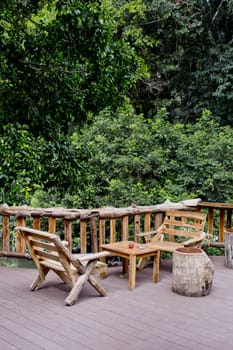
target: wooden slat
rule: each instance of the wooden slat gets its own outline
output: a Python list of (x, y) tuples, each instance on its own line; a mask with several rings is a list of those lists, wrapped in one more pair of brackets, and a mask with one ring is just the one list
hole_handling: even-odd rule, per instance
[(83, 253), (83, 254), (87, 252), (87, 225), (86, 220), (80, 220), (80, 233), (81, 243), (80, 250), (81, 248), (81, 253)]
[(144, 231), (147, 232), (151, 230), (151, 214), (149, 213), (145, 213), (144, 218)]
[(135, 242), (139, 242), (139, 236), (138, 236), (140, 232), (140, 224), (141, 216), (138, 214), (137, 213), (134, 217), (134, 240)]
[(53, 243), (49, 242), (45, 242), (32, 239), (30, 239), (30, 242), (31, 246), (36, 247), (42, 248), (51, 252), (53, 252), (57, 251), (57, 250)]
[(209, 208), (208, 211), (208, 232), (209, 234), (213, 234), (214, 219), (214, 215), (213, 215), (214, 213), (213, 208)]
[(3, 251), (9, 252), (10, 248), (10, 217), (8, 215), (4, 215), (3, 218), (3, 228), (2, 243), (2, 247)]
[[(56, 269), (54, 270), (62, 271), (64, 272), (65, 270), (61, 263), (58, 261), (46, 259), (47, 260), (41, 261), (41, 263), (42, 265), (47, 267), (51, 269)], [(74, 271), (76, 270), (73, 266)]]
[(127, 215), (123, 217), (122, 220), (122, 226), (121, 231), (122, 229), (121, 236), (121, 240), (128, 240), (128, 215)]
[(64, 219), (64, 238), (68, 243), (68, 248), (69, 248), (71, 252), (72, 250), (72, 220), (68, 219)]
[(43, 250), (37, 249), (39, 248), (34, 248), (34, 250), (37, 255), (38, 256), (44, 258), (53, 260), (58, 261), (60, 261), (60, 259), (58, 255), (54, 254), (52, 254)]
[[(24, 253), (25, 249), (25, 242), (22, 236), (17, 232), (16, 237), (16, 252), (19, 253)], [(25, 216), (19, 216), (16, 218), (17, 226), (25, 226), (26, 224), (26, 220)]]
[(99, 243), (100, 245), (105, 243), (106, 235), (106, 223), (105, 219), (100, 219), (99, 222)]
[(201, 232), (194, 231), (192, 232), (190, 231), (180, 230), (172, 228), (167, 228), (162, 232), (165, 234), (171, 235), (179, 237), (199, 237), (201, 233)]
[(163, 222), (163, 217), (164, 217), (163, 213), (157, 213), (154, 215), (155, 219), (155, 226), (154, 224), (155, 230), (159, 228)]
[(48, 239), (52, 241), (52, 240), (54, 236), (55, 235), (48, 232), (43, 232), (43, 234), (41, 234), (41, 231), (29, 228), (20, 227), (20, 230), (23, 232), (25, 229), (27, 233), (30, 233), (30, 235), (27, 234), (28, 236), (37, 238), (42, 239)]
[(224, 221), (225, 217), (225, 211), (224, 209), (220, 209), (219, 220), (219, 241), (222, 242), (224, 241), (224, 227), (225, 219)]
[(196, 230), (202, 230), (203, 232), (203, 223), (193, 222), (186, 222), (177, 220), (169, 219), (165, 219), (164, 222), (165, 225), (176, 226), (174, 227), (188, 228)]
[(34, 217), (33, 218), (33, 228), (39, 230), (40, 230), (40, 217), (38, 216)]
[(56, 233), (56, 218), (54, 217), (49, 217), (48, 219), (49, 227), (48, 231), (51, 233)]
[(112, 243), (116, 241), (116, 219), (110, 219), (110, 243)]
[(182, 217), (195, 219), (200, 220), (201, 220), (205, 219), (206, 215), (203, 213), (202, 213), (195, 211), (190, 212), (190, 211), (171, 210), (167, 210), (166, 213), (167, 216), (180, 217), (182, 212)]
[(97, 228), (97, 219), (96, 217), (92, 217), (90, 221), (91, 238), (91, 252), (96, 253), (94, 252), (98, 252), (98, 245)]

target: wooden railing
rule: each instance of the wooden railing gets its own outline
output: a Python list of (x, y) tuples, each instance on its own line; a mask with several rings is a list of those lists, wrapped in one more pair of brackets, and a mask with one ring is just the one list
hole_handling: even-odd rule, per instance
[[(37, 229), (42, 229), (54, 233), (61, 234), (63, 239), (67, 241), (72, 250), (74, 238), (78, 241), (79, 249), (81, 253), (85, 253), (89, 251), (95, 252), (99, 250), (99, 245), (104, 243), (111, 242), (118, 240), (131, 240), (138, 241), (138, 233), (144, 231), (149, 231), (158, 228), (163, 221), (164, 213), (167, 209), (196, 210), (206, 211), (208, 218), (206, 232), (208, 232), (210, 237), (216, 237), (210, 241), (224, 242), (224, 229), (232, 226), (232, 216), (233, 204), (219, 203), (213, 203), (198, 201), (194, 206), (192, 200), (177, 203), (173, 203), (169, 201), (159, 205), (139, 207), (140, 206), (132, 206), (125, 208), (108, 207), (97, 209), (75, 209), (53, 208), (46, 209), (38, 208), (31, 208), (26, 206), (18, 207), (9, 207), (5, 205), (0, 206), (0, 215), (2, 227), (2, 247), (0, 252), (0, 256), (28, 257), (23, 239), (15, 231), (15, 226), (28, 226)], [(213, 232), (217, 224), (218, 232)]]
[[(233, 203), (220, 203), (206, 202), (202, 201), (198, 204), (198, 208), (203, 211), (203, 210), (207, 210), (207, 228), (206, 233), (207, 231), (209, 235), (211, 235), (215, 238), (214, 241), (217, 242), (224, 242), (224, 230), (232, 227), (232, 219)], [(214, 231), (214, 227), (218, 227), (218, 229), (216, 233)], [(215, 246), (214, 242), (211, 242), (211, 245)]]

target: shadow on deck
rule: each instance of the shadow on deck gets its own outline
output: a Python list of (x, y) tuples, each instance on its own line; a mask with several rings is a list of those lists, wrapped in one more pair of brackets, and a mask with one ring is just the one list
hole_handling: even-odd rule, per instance
[(1, 310), (0, 329), (0, 350), (12, 349), (33, 350), (45, 349), (68, 350), (90, 349), (97, 350), (111, 350), (115, 349), (126, 350), (148, 349), (169, 350), (193, 349), (198, 350), (231, 350), (233, 346), (233, 270), (224, 267), (224, 257), (211, 257), (215, 267), (214, 283), (210, 295), (198, 298), (179, 296), (171, 291), (171, 261), (165, 261), (161, 262), (160, 283), (152, 284), (152, 269), (149, 267), (137, 273), (136, 290), (128, 291), (128, 279), (120, 277), (121, 267), (110, 268), (107, 278), (101, 282), (109, 294), (104, 298), (100, 297), (94, 289), (87, 284), (82, 291), (77, 303), (71, 307), (64, 306), (64, 302), (68, 289), (66, 285), (60, 283), (57, 277), (51, 273), (47, 281), (38, 292), (30, 292), (29, 286), (33, 279), (36, 271), (32, 269), (0, 267), (0, 306)]

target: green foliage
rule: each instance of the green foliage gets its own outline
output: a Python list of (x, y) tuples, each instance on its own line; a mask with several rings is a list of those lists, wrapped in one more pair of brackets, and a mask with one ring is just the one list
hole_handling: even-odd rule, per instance
[(208, 247), (204, 247), (203, 249), (209, 257), (210, 256), (224, 256), (225, 253), (225, 249), (223, 248)]
[(210, 106), (211, 111), (220, 117), (222, 124), (227, 124), (232, 125), (233, 120), (232, 116), (233, 102), (233, 93), (232, 86), (233, 76), (232, 74), (233, 48), (228, 45), (218, 45), (219, 46), (210, 49), (207, 56), (200, 60), (201, 69), (197, 70), (193, 75), (193, 80), (194, 84), (193, 88), (193, 96), (191, 100), (187, 102), (187, 108), (190, 108), (195, 102), (195, 108), (197, 111)]
[(161, 202), (168, 198), (172, 200), (180, 200), (186, 198), (200, 197), (204, 200), (217, 201), (232, 201), (232, 175), (233, 169), (232, 165), (231, 152), (233, 148), (233, 128), (220, 126), (212, 117), (210, 111), (205, 111), (200, 119), (194, 124), (186, 124), (179, 123), (173, 124), (169, 122), (167, 113), (165, 109), (161, 110), (155, 118), (150, 120), (145, 120), (142, 115), (136, 115), (131, 107), (127, 106), (117, 112), (105, 111), (96, 117), (91, 127), (85, 128), (81, 134), (77, 133), (73, 134), (73, 142), (80, 156), (81, 168), (80, 172), (83, 183), (84, 192), (79, 192), (84, 204), (88, 190), (88, 205), (93, 206), (108, 205), (125, 206), (134, 203), (142, 205), (147, 205)]
[(190, 122), (198, 118), (204, 108), (212, 111), (214, 117), (220, 117), (222, 124), (233, 124), (232, 112), (232, 32), (228, 29), (233, 27), (232, 1), (222, 1), (184, 0), (180, 1), (166, 0), (149, 0), (145, 2), (146, 8), (145, 19), (142, 25), (144, 35), (149, 36), (153, 45), (143, 52), (145, 59), (149, 66), (150, 78), (142, 81), (132, 95), (137, 111), (152, 115), (156, 113), (161, 106), (165, 106), (171, 114), (171, 117), (182, 121), (186, 120)]
[[(153, 155), (148, 151), (152, 148), (153, 141), (147, 124), (141, 115), (135, 115), (130, 107), (126, 108), (114, 113), (109, 110), (102, 112), (95, 120), (92, 127), (89, 127), (84, 130), (82, 135), (74, 134), (73, 141), (79, 151), (80, 156), (87, 165), (81, 169), (88, 172), (82, 175), (82, 179), (86, 179), (88, 183), (84, 183), (83, 188), (89, 188), (89, 205), (108, 205), (112, 204), (117, 205), (124, 203), (140, 202), (145, 204), (149, 197), (152, 203), (154, 200), (154, 195), (153, 191), (148, 192), (148, 188), (141, 183), (146, 183), (151, 185), (158, 182), (160, 176), (156, 171), (156, 163), (162, 160), (162, 149), (154, 150)], [(150, 161), (147, 157), (151, 157)]]
[[(81, 124), (86, 118), (89, 112), (96, 113), (107, 106), (117, 107), (123, 101), (129, 90), (139, 78), (146, 74), (145, 64), (136, 51), (135, 40), (128, 41), (129, 34), (121, 34), (118, 28), (117, 15), (110, 1), (104, 1), (100, 3), (96, 1), (71, 0), (65, 1), (51, 1), (48, 6), (43, 6), (43, 2), (39, 2), (36, 6), (32, 6), (33, 1), (27, 0), (27, 11), (25, 12), (25, 2), (6, 2), (0, 8), (0, 29), (2, 34), (0, 60), (1, 77), (0, 86), (0, 99), (1, 123), (11, 122), (29, 125), (31, 132), (35, 135), (41, 135), (47, 139), (52, 140), (60, 133), (68, 134), (73, 124)], [(138, 30), (136, 26), (133, 32), (135, 36)], [(140, 10), (139, 4), (136, 9)]]
[[(107, 0), (99, 1), (72, 0), (60, 1), (2, 0), (0, 6), (0, 152), (2, 161), (0, 167), (1, 201), (10, 204), (32, 203), (36, 206), (96, 207), (102, 205), (124, 206), (133, 203), (144, 205), (160, 202), (167, 198), (178, 200), (188, 197), (198, 197), (213, 201), (232, 201), (232, 128), (232, 40), (232, 1), (174, 0)], [(132, 101), (136, 112), (131, 107)]]
[(0, 139), (0, 158), (2, 159), (0, 167), (1, 202), (4, 202), (12, 204), (17, 204), (20, 200), (28, 201), (30, 192), (37, 188), (37, 184), (41, 181), (40, 177), (42, 167), (39, 160), (39, 154), (38, 150), (41, 146), (40, 141), (36, 142), (31, 136), (26, 126), (22, 127), (19, 125), (6, 124), (3, 128), (3, 133)]
[[(42, 137), (36, 138), (32, 136), (27, 126), (21, 126), (18, 124), (7, 124), (2, 127), (2, 136), (0, 136), (0, 156), (2, 160), (0, 166), (0, 188), (1, 186), (0, 201), (5, 204), (14, 205), (29, 203), (31, 195), (35, 190), (39, 189), (50, 190), (50, 197), (53, 198), (57, 192), (61, 193), (67, 190), (76, 188), (77, 184), (77, 174), (79, 170), (79, 166), (74, 149), (70, 147), (68, 141), (61, 137), (52, 143), (46, 142)], [(54, 193), (53, 197), (51, 193)]]
[(191, 191), (206, 200), (213, 201), (227, 201), (232, 199), (232, 184), (233, 166), (231, 153), (233, 148), (233, 132), (232, 128), (228, 126), (222, 127), (213, 119), (210, 111), (204, 111), (202, 116), (195, 125), (187, 125), (186, 132), (179, 137), (181, 137), (180, 144), (177, 150), (176, 160), (179, 164), (179, 172), (176, 173), (176, 183), (180, 186), (181, 191), (185, 188), (188, 193)]

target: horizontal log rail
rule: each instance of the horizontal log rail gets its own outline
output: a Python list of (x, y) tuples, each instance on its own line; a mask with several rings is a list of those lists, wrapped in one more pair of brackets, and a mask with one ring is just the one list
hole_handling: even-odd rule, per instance
[[(42, 208), (33, 208), (26, 206), (10, 207), (4, 204), (0, 206), (0, 217), (2, 226), (1, 230), (2, 240), (2, 247), (0, 252), (0, 256), (15, 257), (29, 257), (25, 249), (25, 244), (22, 238), (14, 230), (16, 226), (30, 226), (36, 229), (45, 229), (41, 226), (46, 226), (46, 230), (54, 234), (58, 232), (57, 225), (62, 226), (62, 230), (64, 238), (68, 243), (70, 249), (72, 249), (74, 234), (74, 225), (78, 226), (78, 233), (76, 229), (76, 236), (79, 240), (80, 253), (85, 253), (88, 251), (97, 252), (101, 244), (112, 242), (119, 240), (138, 240), (137, 234), (142, 231), (147, 232), (158, 228), (163, 221), (164, 213), (167, 209), (194, 210), (200, 210), (207, 213), (207, 227), (206, 231), (212, 237), (210, 245), (222, 244), (224, 240), (224, 229), (232, 226), (232, 216), (233, 204), (204, 202), (199, 200), (189, 200), (176, 203), (168, 201), (158, 205), (144, 206), (132, 206), (124, 208), (106, 207), (98, 209), (86, 209)], [(218, 231), (214, 232), (217, 221)]]

